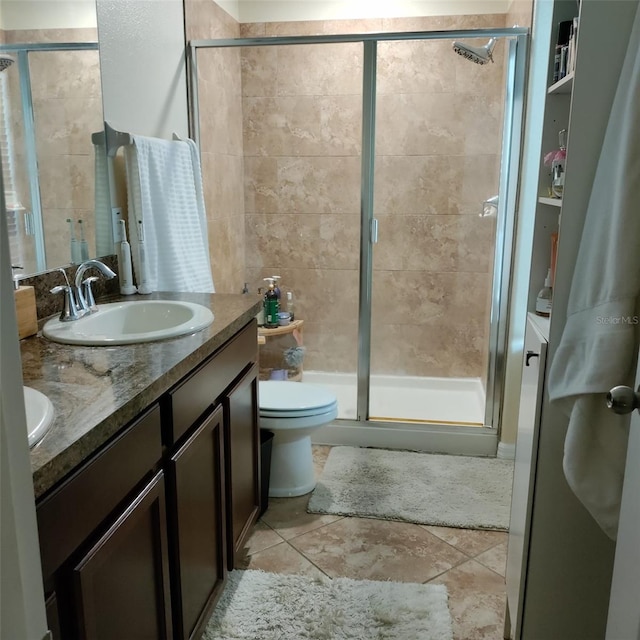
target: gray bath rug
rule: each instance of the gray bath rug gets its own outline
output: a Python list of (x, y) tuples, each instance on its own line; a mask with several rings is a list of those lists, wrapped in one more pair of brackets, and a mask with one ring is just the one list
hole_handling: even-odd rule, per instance
[(509, 523), (513, 462), (501, 459), (419, 453), (355, 447), (333, 447), (308, 505), (308, 512), (375, 518), (462, 528), (507, 530)]
[(447, 593), (445, 585), (433, 585), (355, 580), (345, 578), (327, 579), (295, 575), (283, 575), (251, 570), (235, 570), (229, 574), (228, 584), (206, 629), (202, 640), (452, 640), (452, 625), (447, 603)]

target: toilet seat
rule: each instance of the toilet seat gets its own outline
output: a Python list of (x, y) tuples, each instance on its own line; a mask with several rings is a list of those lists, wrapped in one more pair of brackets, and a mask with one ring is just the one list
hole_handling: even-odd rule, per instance
[(304, 383), (285, 381), (259, 381), (259, 411), (261, 417), (270, 418), (301, 418), (315, 416), (328, 416), (337, 410), (337, 398), (333, 393), (324, 387)]

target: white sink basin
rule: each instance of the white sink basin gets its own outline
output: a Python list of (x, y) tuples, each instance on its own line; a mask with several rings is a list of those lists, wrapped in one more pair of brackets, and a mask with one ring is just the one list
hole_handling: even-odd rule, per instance
[(24, 386), (24, 395), (27, 423), (29, 447), (33, 447), (42, 439), (49, 429), (53, 420), (54, 414), (54, 409), (52, 404), (48, 397), (40, 392), (30, 387)]
[(155, 341), (190, 334), (209, 326), (213, 321), (215, 315), (207, 308), (198, 304), (180, 301), (157, 300), (122, 302), (99, 305), (98, 311), (72, 322), (60, 322), (57, 318), (48, 321), (43, 328), (43, 335), (53, 341), (61, 343), (94, 346), (108, 346)]

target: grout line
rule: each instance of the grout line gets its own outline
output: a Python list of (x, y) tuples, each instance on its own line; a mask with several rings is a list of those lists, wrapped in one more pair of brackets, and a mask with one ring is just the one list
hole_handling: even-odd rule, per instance
[(288, 545), (297, 553), (310, 563), (313, 566), (330, 579), (333, 579), (333, 576), (330, 575), (324, 570), (315, 563), (315, 562), (305, 555), (306, 554), (294, 546), (293, 544)]
[[(284, 538), (282, 539), (288, 542), (297, 539), (307, 534), (315, 532), (330, 525), (343, 519), (348, 516), (336, 516), (336, 520), (333, 520), (332, 522), (321, 524), (318, 526), (303, 532), (295, 535), (289, 538)], [(325, 515), (331, 515), (330, 513)]]

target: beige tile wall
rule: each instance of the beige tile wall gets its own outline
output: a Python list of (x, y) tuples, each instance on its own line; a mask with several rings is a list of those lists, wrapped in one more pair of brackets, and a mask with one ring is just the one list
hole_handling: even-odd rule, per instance
[[(39, 162), (40, 190), (48, 267), (55, 267), (71, 261), (69, 246), (70, 236), (67, 218), (74, 220), (76, 237), (80, 241), (80, 226), (84, 227), (90, 257), (95, 256), (94, 191), (94, 150), (90, 134), (103, 129), (102, 100), (98, 51), (63, 51), (58, 52), (34, 52), (29, 55), (37, 151)], [(82, 219), (82, 226), (76, 223)]]
[[(372, 369), (377, 373), (437, 376), (484, 376), (489, 298), (495, 223), (478, 217), (482, 200), (497, 193), (501, 134), (503, 75), (503, 46), (496, 47), (495, 65), (476, 66), (451, 53), (450, 41), (381, 43), (379, 47), (375, 214), (380, 223), (380, 241), (374, 252), (373, 331)], [(305, 319), (306, 368), (333, 371), (355, 371), (357, 351), (362, 46), (356, 44), (245, 48), (242, 59), (247, 279), (256, 287), (263, 276), (280, 273), (284, 288), (295, 291), (298, 316)], [(505, 15), (487, 16), (241, 25), (242, 36), (299, 35), (358, 32), (503, 27)]]
[[(266, 47), (242, 50), (245, 169), (245, 200), (247, 247), (247, 279), (255, 286), (260, 286), (262, 277), (275, 274), (282, 275), (282, 289), (294, 291), (298, 315), (305, 320), (306, 367), (354, 371), (357, 360), (357, 338), (360, 183), (362, 44), (346, 44)], [(283, 36), (291, 25), (262, 25)], [(317, 23), (302, 23), (299, 29), (306, 34), (313, 33)]]
[[(216, 291), (223, 293), (240, 293), (245, 279), (245, 235), (243, 181), (244, 172), (240, 53), (237, 49), (201, 49), (198, 55), (198, 81), (202, 167), (204, 192), (207, 215), (212, 270)], [(239, 37), (239, 23), (210, 0), (185, 0), (186, 40)]]

